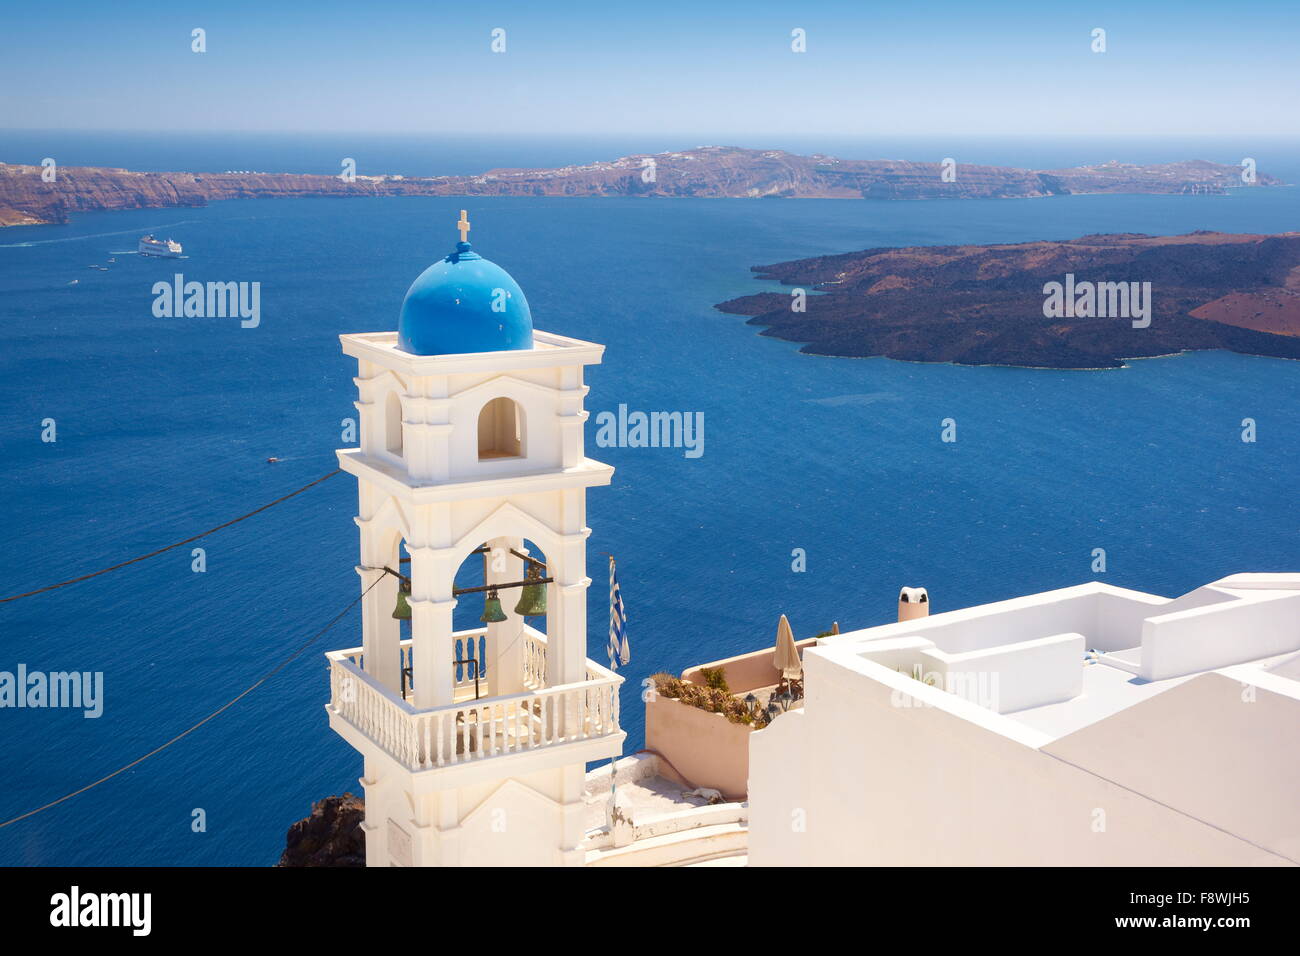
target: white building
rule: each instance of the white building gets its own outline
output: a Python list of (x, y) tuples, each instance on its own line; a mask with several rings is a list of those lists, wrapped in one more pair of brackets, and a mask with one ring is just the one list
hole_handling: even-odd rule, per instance
[(749, 861), (752, 865), (1283, 865), (1300, 863), (1300, 574), (1239, 574), (1172, 600), (1097, 583), (861, 630), (825, 640), (804, 652), (806, 699), (802, 711), (790, 711), (750, 738)]
[[(610, 483), (613, 469), (584, 455), (584, 366), (601, 362), (603, 346), (533, 330), (527, 302), (511, 276), (471, 251), (463, 212), (458, 249), (417, 277), (403, 303), (398, 331), (342, 335), (343, 351), (358, 362), (359, 447), (338, 451), (339, 464), (359, 481), (360, 576), (363, 599), (361, 646), (330, 653), (329, 725), (362, 754), (367, 865), (581, 865), (586, 818), (583, 794), (585, 763), (621, 753), (625, 733), (619, 728), (618, 691), (621, 678), (587, 658), (586, 489)], [(459, 633), (453, 629), (457, 571), (466, 560), (483, 562), (487, 585), (500, 585), (501, 620)], [(513, 610), (527, 568), (545, 583), (547, 611), (544, 635)], [(395, 613), (401, 575), (409, 581), (410, 638), (402, 641)]]

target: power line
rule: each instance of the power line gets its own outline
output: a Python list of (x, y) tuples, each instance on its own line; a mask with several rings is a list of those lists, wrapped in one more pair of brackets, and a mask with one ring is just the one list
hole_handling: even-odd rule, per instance
[(145, 554), (97, 571), (30, 591), (1, 598), (0, 603), (5, 603), (47, 592), (99, 576), (164, 553), (192, 542), (249, 518), (291, 498), (338, 474), (341, 469), (335, 470), (294, 491), (280, 497), (248, 513), (178, 542)]
[(384, 578), (380, 577), (368, 587), (326, 625), (291, 654), (238, 695), (187, 729), (151, 751), (91, 783), (42, 806), (0, 823), (0, 830), (63, 803), (108, 781), (172, 746), (239, 702), (297, 658), (325, 634), (361, 601), (363, 597)]

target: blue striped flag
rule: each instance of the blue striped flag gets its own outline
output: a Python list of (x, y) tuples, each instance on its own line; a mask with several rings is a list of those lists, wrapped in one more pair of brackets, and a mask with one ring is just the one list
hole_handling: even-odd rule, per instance
[(625, 665), (630, 661), (630, 651), (626, 633), (626, 615), (617, 578), (614, 557), (609, 558), (610, 586), (610, 624), (608, 650), (611, 669), (617, 671), (620, 662)]

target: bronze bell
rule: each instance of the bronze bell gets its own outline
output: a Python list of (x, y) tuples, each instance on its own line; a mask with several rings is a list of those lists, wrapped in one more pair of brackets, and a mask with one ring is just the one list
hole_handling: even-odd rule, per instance
[(540, 567), (536, 564), (529, 562), (527, 573), (527, 584), (523, 587), (521, 597), (514, 610), (516, 614), (523, 616), (536, 616), (545, 615), (547, 611), (546, 602), (546, 585), (538, 583), (542, 576)]
[(411, 620), (412, 615), (411, 608), (407, 599), (411, 592), (408, 586), (403, 581), (398, 587), (396, 604), (392, 616), (396, 620)]
[(479, 620), (484, 623), (495, 623), (507, 620), (507, 616), (503, 611), (496, 587), (488, 590), (488, 595), (485, 601), (484, 611)]

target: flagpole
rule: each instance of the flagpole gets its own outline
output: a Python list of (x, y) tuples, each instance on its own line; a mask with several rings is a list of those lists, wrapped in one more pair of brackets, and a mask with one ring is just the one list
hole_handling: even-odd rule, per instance
[[(613, 831), (616, 796), (616, 757), (611, 754), (610, 771), (611, 790), (610, 795), (610, 820), (611, 836)], [(610, 583), (610, 625), (611, 635), (609, 643), (612, 647), (614, 623), (613, 619), (614, 615), (614, 557), (610, 554), (606, 553), (608, 560)], [(616, 657), (611, 653), (610, 660), (611, 670), (617, 671)]]
[[(615, 647), (616, 633), (615, 623), (616, 611), (615, 598), (616, 592), (615, 561), (613, 555), (606, 552), (602, 552), (607, 556), (609, 564), (610, 598), (610, 634), (608, 644), (608, 649), (611, 669), (617, 673), (619, 652)], [(616, 766), (617, 756), (611, 754), (610, 763), (610, 780), (611, 784), (610, 801), (610, 827), (612, 836), (616, 798)]]

